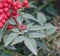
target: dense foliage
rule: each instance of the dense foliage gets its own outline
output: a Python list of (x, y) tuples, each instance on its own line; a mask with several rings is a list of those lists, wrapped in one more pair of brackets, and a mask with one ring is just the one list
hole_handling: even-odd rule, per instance
[(59, 51), (60, 44), (60, 40), (59, 35), (60, 37), (60, 32), (58, 31), (60, 31), (59, 27), (60, 25), (59, 21), (60, 22), (59, 20), (60, 16), (59, 18), (59, 13), (57, 12), (59, 12), (55, 5), (55, 0), (32, 0), (34, 1), (28, 0), (30, 1), (26, 0), (1, 0), (0, 3), (0, 56), (34, 56), (32, 55), (37, 56), (51, 56), (49, 55), (54, 56), (59, 56), (60, 49)]

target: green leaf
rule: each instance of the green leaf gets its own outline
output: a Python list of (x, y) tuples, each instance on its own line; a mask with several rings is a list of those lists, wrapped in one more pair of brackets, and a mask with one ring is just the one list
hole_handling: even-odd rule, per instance
[(51, 27), (46, 29), (46, 34), (48, 35), (52, 35), (50, 34), (56, 33), (54, 32), (58, 29), (56, 27), (49, 23), (45, 24), (46, 28), (48, 26), (49, 27)]
[(51, 27), (52, 26), (48, 27), (50, 26), (43, 26), (37, 25), (33, 25), (32, 27), (27, 30), (39, 30), (50, 29)]
[(19, 34), (17, 33), (10, 33), (5, 42), (5, 47), (9, 45)]
[(18, 37), (13, 41), (11, 45), (13, 45), (21, 42), (25, 40), (25, 36), (20, 36)]
[(30, 39), (26, 38), (24, 42), (24, 43), (29, 50), (36, 55), (37, 55), (37, 48), (36, 41), (34, 39)]
[(6, 40), (9, 35), (7, 34), (3, 36), (3, 42), (6, 43)]
[(9, 21), (10, 24), (15, 25), (17, 23), (14, 21), (15, 20), (11, 18)]
[(12, 28), (11, 30), (14, 32), (19, 32), (19, 29), (17, 28)]
[(44, 14), (40, 12), (38, 14), (37, 12), (37, 16), (38, 22), (42, 25), (44, 25), (46, 21), (46, 18)]
[(23, 18), (30, 19), (36, 21), (38, 20), (30, 14), (21, 12), (21, 16), (22, 14)]
[(46, 37), (46, 35), (41, 33), (35, 32), (34, 33), (30, 33), (29, 36), (31, 38), (42, 38)]
[(50, 14), (54, 16), (57, 16), (58, 15), (57, 10), (56, 11), (54, 7), (51, 3), (49, 6), (44, 9)]
[(28, 29), (30, 29), (33, 25), (35, 23), (30, 23), (25, 27)]
[(16, 19), (19, 24), (21, 25), (22, 23), (22, 17), (20, 16), (19, 15)]
[(56, 27), (52, 27), (54, 28), (48, 29), (46, 30), (46, 34), (49, 35), (53, 34), (53, 32), (54, 34), (57, 28)]
[(6, 30), (8, 25), (8, 21), (6, 21), (6, 22), (1, 30), (0, 34), (1, 32), (0, 37), (0, 41), (1, 41), (3, 34)]

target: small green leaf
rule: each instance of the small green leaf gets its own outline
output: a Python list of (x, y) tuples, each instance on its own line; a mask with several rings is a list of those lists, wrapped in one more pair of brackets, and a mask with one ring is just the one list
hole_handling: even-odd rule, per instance
[(21, 42), (25, 40), (25, 36), (20, 36), (18, 37), (13, 41), (11, 45), (13, 45)]
[(41, 33), (35, 32), (34, 33), (30, 33), (29, 36), (31, 38), (42, 38), (46, 37), (46, 35)]
[(5, 42), (5, 47), (9, 45), (19, 34), (17, 33), (10, 33)]
[(51, 35), (51, 34), (55, 33), (55, 32), (57, 28), (55, 27), (54, 27), (50, 29), (46, 29), (46, 33), (47, 35)]
[(29, 29), (33, 26), (34, 23), (29, 23), (26, 28)]
[(50, 34), (56, 33), (54, 32), (58, 29), (56, 27), (49, 23), (45, 24), (46, 27), (51, 27), (46, 29), (46, 34), (48, 35), (52, 35)]
[(22, 17), (20, 16), (19, 15), (16, 19), (19, 24), (21, 25), (22, 23)]
[(29, 29), (27, 30), (42, 30), (50, 28), (51, 27), (47, 27), (38, 25), (34, 25)]
[(57, 16), (58, 15), (57, 11), (51, 3), (50, 5), (45, 8), (45, 9), (50, 15)]
[(4, 34), (6, 30), (8, 25), (8, 21), (6, 21), (6, 22), (1, 30), (0, 34), (1, 32), (0, 37), (0, 41), (1, 41), (3, 34), (3, 32)]
[(17, 23), (14, 21), (15, 20), (11, 18), (9, 21), (10, 24), (15, 25)]
[(30, 39), (26, 38), (24, 42), (24, 43), (29, 50), (36, 55), (37, 55), (37, 48), (36, 41), (34, 39)]
[(21, 12), (21, 16), (22, 14), (23, 18), (30, 19), (36, 21), (38, 20), (30, 14)]
[(10, 29), (14, 32), (19, 32), (19, 29), (18, 28), (17, 28)]
[(37, 12), (37, 16), (38, 22), (42, 25), (44, 25), (46, 21), (46, 18), (44, 14), (40, 12), (38, 14)]
[(9, 35), (7, 34), (3, 36), (3, 42), (6, 43), (6, 40)]

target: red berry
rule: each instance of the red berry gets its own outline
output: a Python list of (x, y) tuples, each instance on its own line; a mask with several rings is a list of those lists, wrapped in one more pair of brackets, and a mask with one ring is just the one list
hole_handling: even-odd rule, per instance
[(8, 13), (7, 12), (10, 10), (8, 8), (4, 8), (4, 12)]
[(23, 3), (24, 5), (28, 5), (28, 1), (26, 0), (24, 0)]
[(7, 15), (4, 15), (4, 19), (7, 20), (8, 19)]
[(12, 11), (12, 15), (16, 16), (15, 15), (18, 13), (16, 11)]
[(3, 23), (1, 21), (0, 23), (0, 28), (4, 27), (3, 26)]
[(0, 9), (0, 14), (3, 13), (3, 9)]
[(8, 28), (8, 30), (13, 28), (13, 26), (12, 25), (8, 25), (7, 30)]
[(3, 25), (6, 21), (4, 18), (2, 21)]
[(19, 28), (22, 29), (26, 29), (26, 25), (20, 25)]
[(17, 2), (13, 2), (12, 5), (15, 6), (17, 5)]

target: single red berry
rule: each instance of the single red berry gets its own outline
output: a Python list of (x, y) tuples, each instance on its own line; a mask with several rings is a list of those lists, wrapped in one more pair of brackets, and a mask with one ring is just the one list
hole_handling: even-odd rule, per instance
[(0, 14), (3, 13), (3, 9), (0, 9)]
[(4, 8), (4, 12), (6, 13), (10, 10), (8, 8)]
[(7, 20), (8, 19), (7, 15), (4, 15), (4, 19)]
[(24, 0), (23, 3), (24, 5), (28, 5), (28, 1), (26, 0)]
[(15, 11), (16, 10), (12, 11), (12, 15), (14, 16), (18, 13)]
[(13, 26), (12, 25), (8, 25), (7, 30), (8, 28), (8, 30), (13, 28)]
[(2, 21), (3, 25), (6, 21), (4, 18)]
[(24, 25), (20, 25), (19, 28), (24, 30), (25, 28), (26, 30), (26, 25), (22, 24)]
[(13, 2), (12, 5), (15, 6), (17, 5), (17, 2)]
[(4, 27), (3, 26), (3, 23), (1, 21), (0, 23), (0, 28)]

